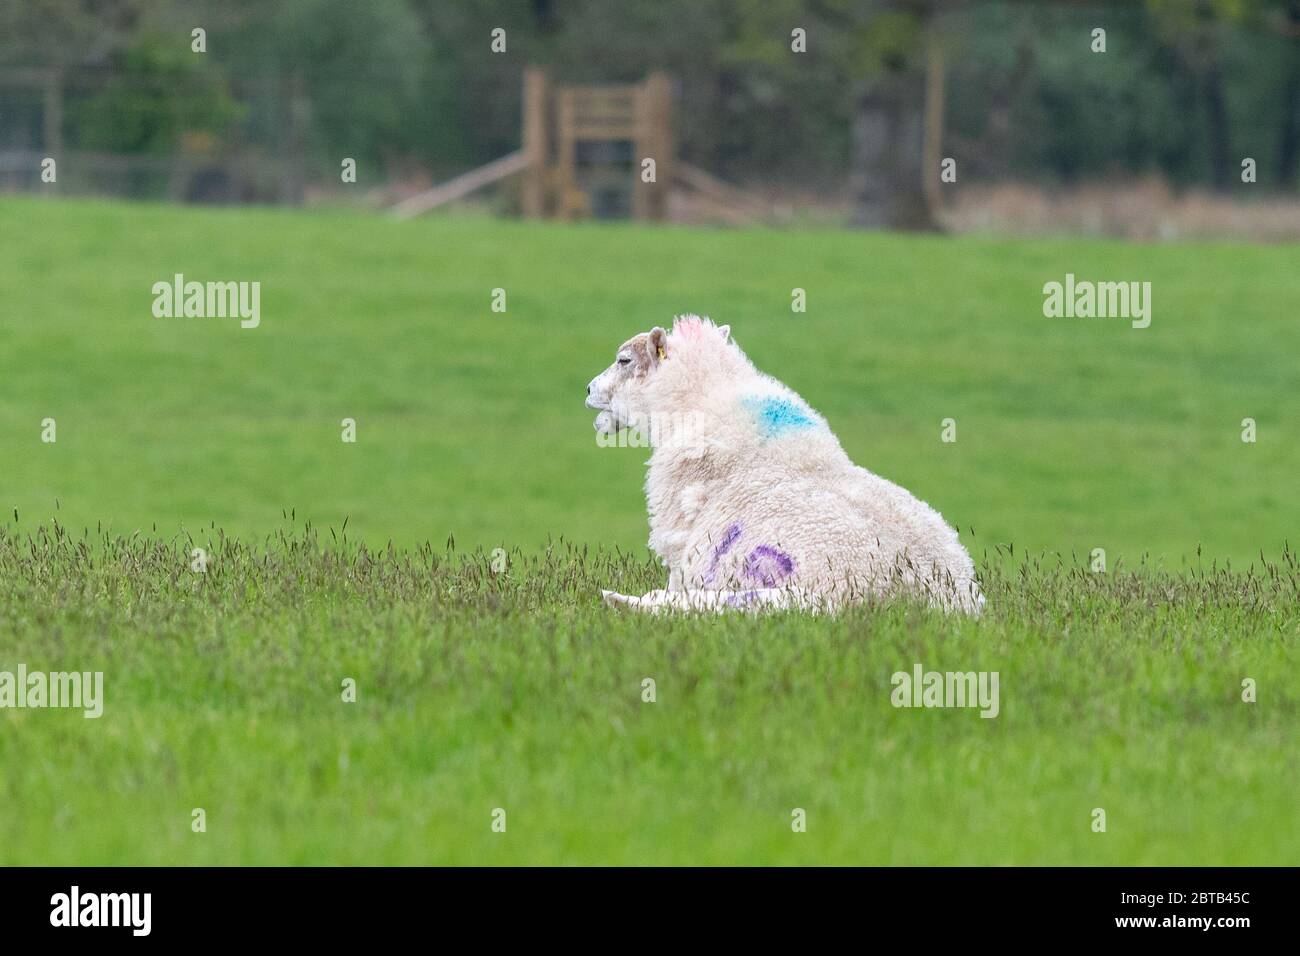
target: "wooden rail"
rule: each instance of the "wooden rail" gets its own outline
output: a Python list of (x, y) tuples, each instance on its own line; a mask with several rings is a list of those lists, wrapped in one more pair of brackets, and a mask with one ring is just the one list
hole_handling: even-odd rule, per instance
[(392, 211), (398, 219), (408, 219), (465, 196), (479, 189), (505, 178), (525, 171), (531, 165), (532, 159), (525, 150), (519, 150), (463, 174), (409, 198), (395, 206)]

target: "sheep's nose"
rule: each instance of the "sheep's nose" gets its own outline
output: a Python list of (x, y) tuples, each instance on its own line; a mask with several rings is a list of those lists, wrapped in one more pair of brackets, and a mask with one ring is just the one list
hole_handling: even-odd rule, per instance
[(591, 385), (589, 384), (586, 389), (586, 394), (589, 396), (591, 393)]

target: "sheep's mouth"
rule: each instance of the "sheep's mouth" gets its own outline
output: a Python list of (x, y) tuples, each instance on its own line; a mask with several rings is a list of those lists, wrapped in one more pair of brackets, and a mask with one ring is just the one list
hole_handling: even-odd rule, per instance
[(589, 396), (584, 404), (589, 408), (599, 412), (594, 421), (593, 426), (596, 431), (603, 434), (612, 435), (619, 430), (620, 424), (611, 407), (611, 403), (602, 403)]

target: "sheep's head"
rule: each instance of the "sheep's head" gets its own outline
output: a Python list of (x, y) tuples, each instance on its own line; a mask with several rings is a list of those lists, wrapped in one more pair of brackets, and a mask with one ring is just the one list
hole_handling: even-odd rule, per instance
[(666, 358), (668, 335), (662, 327), (656, 327), (649, 332), (640, 333), (623, 343), (617, 350), (614, 362), (588, 383), (586, 406), (599, 411), (594, 426), (597, 431), (608, 434), (629, 426), (648, 413), (644, 399), (644, 388), (648, 379)]
[[(649, 396), (664, 365), (683, 362), (682, 371), (698, 367), (703, 375), (716, 368), (721, 357), (735, 350), (728, 345), (730, 330), (694, 315), (686, 315), (676, 318), (671, 334), (659, 327), (632, 337), (617, 349), (614, 363), (592, 380), (587, 387), (587, 406), (600, 412), (593, 425), (599, 433), (612, 434), (623, 428), (645, 428), (656, 414), (661, 423), (673, 413), (681, 412), (680, 403), (668, 400), (669, 408), (657, 408)], [(654, 388), (660, 403), (666, 402), (659, 389)]]

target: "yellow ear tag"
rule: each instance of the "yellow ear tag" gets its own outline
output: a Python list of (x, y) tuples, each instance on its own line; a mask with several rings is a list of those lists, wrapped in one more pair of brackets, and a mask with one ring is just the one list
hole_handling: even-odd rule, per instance
[(661, 361), (666, 358), (666, 354), (664, 348), (660, 345), (658, 348), (658, 356)]

